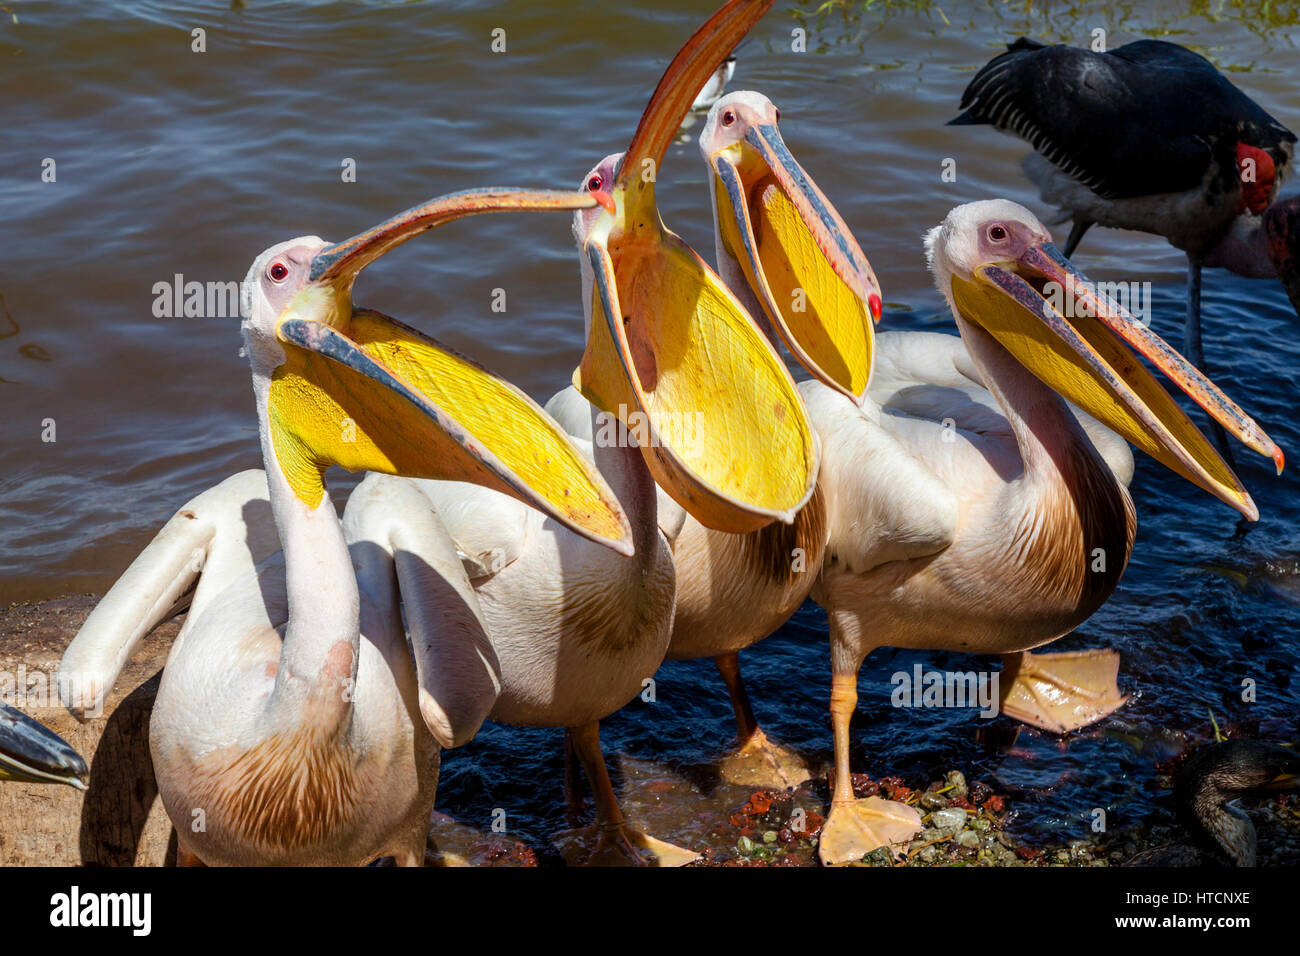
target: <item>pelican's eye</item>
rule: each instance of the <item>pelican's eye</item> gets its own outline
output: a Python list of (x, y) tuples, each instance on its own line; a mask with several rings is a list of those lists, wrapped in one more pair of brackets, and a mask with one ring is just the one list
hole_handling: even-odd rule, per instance
[(1008, 231), (1004, 226), (996, 224), (989, 227), (988, 232), (988, 237), (990, 241), (997, 243), (1004, 242), (1008, 237)]
[(775, 108), (774, 115), (775, 121), (779, 122), (780, 118), (780, 112), (779, 108)]
[(721, 118), (722, 125), (728, 127), (734, 124), (736, 120), (736, 114), (731, 108), (723, 111)]
[(268, 276), (276, 283), (282, 282), (289, 276), (289, 269), (282, 261), (274, 261), (268, 269)]
[(603, 177), (598, 174), (592, 174), (586, 182), (586, 187), (589, 192), (594, 192), (602, 189), (604, 182)]

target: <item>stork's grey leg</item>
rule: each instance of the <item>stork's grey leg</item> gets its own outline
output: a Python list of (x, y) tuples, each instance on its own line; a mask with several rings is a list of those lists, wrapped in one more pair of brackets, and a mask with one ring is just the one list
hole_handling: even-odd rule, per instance
[(1074, 251), (1086, 232), (1095, 223), (1091, 220), (1080, 218), (1075, 218), (1068, 238), (1064, 250), (1064, 254), (1066, 258), (1071, 257)]
[[(1184, 333), (1184, 356), (1209, 377), (1204, 358), (1201, 329), (1201, 262), (1189, 254), (1188, 260), (1187, 305)], [(1235, 463), (1227, 435), (1218, 422), (1210, 421), (1210, 436), (1216, 449), (1230, 467), (1235, 468)]]
[(1201, 337), (1200, 299), (1201, 295), (1201, 263), (1189, 255), (1188, 260), (1187, 298), (1184, 334), (1184, 354), (1197, 368), (1204, 372), (1204, 360)]

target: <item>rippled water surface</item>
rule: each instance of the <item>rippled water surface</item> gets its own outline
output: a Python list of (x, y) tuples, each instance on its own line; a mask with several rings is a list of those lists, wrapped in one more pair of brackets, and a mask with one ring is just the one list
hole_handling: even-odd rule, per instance
[[(236, 470), (259, 465), (251, 391), (235, 318), (155, 318), (153, 286), (161, 280), (239, 281), (260, 249), (296, 234), (341, 238), (434, 194), (479, 185), (573, 185), (602, 155), (624, 147), (662, 68), (713, 3), (664, 0), (652, 4), (502, 3), (27, 3), (0, 6), (0, 455), (0, 601), (41, 600), (69, 592), (104, 591), (176, 506)], [(1141, 524), (1129, 570), (1112, 600), (1060, 648), (1111, 646), (1123, 652), (1122, 686), (1135, 697), (1114, 719), (1063, 744), (1026, 734), (1012, 751), (989, 743), (972, 711), (901, 711), (889, 707), (890, 673), (913, 666), (978, 670), (990, 662), (961, 655), (880, 650), (865, 663), (853, 748), (858, 769), (902, 774), (915, 784), (950, 766), (997, 781), (1021, 797), (1026, 827), (1082, 832), (1086, 809), (1103, 804), (1122, 817), (1149, 813), (1166, 732), (1206, 733), (1211, 708), (1221, 722), (1259, 722), (1270, 735), (1295, 738), (1300, 484), (1241, 453), (1242, 474), (1263, 515), (1254, 525), (1145, 458), (1133, 483)], [(1044, 211), (1017, 169), (1025, 146), (986, 128), (945, 128), (973, 71), (1016, 35), (1086, 44), (1099, 26), (1112, 46), (1143, 36), (1164, 36), (1204, 52), (1284, 123), (1300, 127), (1296, 11), (1278, 3), (873, 5), (868, 8), (779, 3), (743, 44), (732, 88), (758, 88), (780, 105), (785, 140), (855, 229), (887, 292), (886, 328), (953, 330), (921, 259), (920, 236), (956, 203), (1000, 194)], [(408, 245), (365, 274), (356, 298), (419, 327), (515, 381), (540, 401), (565, 384), (581, 352), (581, 305), (566, 217), (469, 219)], [(1296, 414), (1297, 322), (1279, 285), (1206, 273), (1206, 347), (1216, 379), (1295, 457), (1300, 451)], [(442, 809), (482, 825), (493, 806), (509, 807), (523, 837), (539, 845), (562, 824), (560, 732), (493, 727), (443, 761)], [(688, 768), (707, 764), (732, 734), (730, 709), (708, 661), (664, 665), (655, 704), (636, 702), (606, 723), (607, 750)], [(809, 605), (780, 633), (744, 656), (752, 697), (770, 731), (821, 762), (830, 757), (824, 615)], [(1075, 260), (1092, 278), (1151, 280), (1156, 331), (1179, 339), (1184, 260), (1154, 237), (1093, 230)], [(665, 220), (700, 250), (712, 250), (706, 183), (693, 140), (698, 123), (669, 154), (658, 191)], [(807, 53), (790, 51), (793, 28), (808, 29)], [(492, 289), (508, 290), (508, 312), (491, 312)], [(490, 52), (491, 31), (506, 29), (507, 53)], [(943, 159), (956, 160), (957, 182), (940, 181)], [(1242, 679), (1256, 681), (1258, 701), (1241, 701)], [(356, 160), (357, 182), (341, 182), (341, 163)], [(207, 53), (191, 52), (196, 27), (206, 30)], [(41, 182), (44, 159), (56, 160), (57, 182)], [(57, 441), (41, 441), (51, 419)]]

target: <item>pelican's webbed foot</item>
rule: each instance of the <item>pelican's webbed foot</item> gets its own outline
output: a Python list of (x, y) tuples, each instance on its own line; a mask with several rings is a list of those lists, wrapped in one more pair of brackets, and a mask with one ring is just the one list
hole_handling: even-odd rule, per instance
[(875, 796), (851, 801), (833, 801), (819, 838), (819, 857), (824, 865), (837, 865), (859, 861), (867, 854), (881, 847), (889, 847), (895, 855), (899, 855), (912, 838), (923, 829), (920, 815), (916, 809), (905, 804)]
[(685, 865), (700, 858), (699, 854), (655, 838), (623, 822), (615, 826), (593, 826), (565, 831), (557, 835), (554, 841), (569, 866), (636, 866), (673, 867)]
[(768, 738), (761, 728), (756, 728), (752, 734), (719, 762), (719, 774), (724, 781), (741, 786), (757, 788), (786, 789), (796, 787), (812, 777), (806, 763), (795, 751)]
[(1035, 727), (1060, 734), (1086, 726), (1112, 713), (1127, 700), (1116, 687), (1120, 656), (1112, 650), (1090, 650), (1035, 655), (1028, 653), (1005, 655), (1001, 690), (1001, 711), (1009, 716)]

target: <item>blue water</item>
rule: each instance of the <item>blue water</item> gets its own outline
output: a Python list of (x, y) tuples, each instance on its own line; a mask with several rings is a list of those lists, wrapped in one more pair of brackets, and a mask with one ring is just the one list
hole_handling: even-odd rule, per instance
[[(235, 319), (154, 318), (152, 285), (173, 278), (238, 281), (261, 248), (297, 234), (342, 238), (428, 196), (481, 185), (573, 185), (601, 156), (624, 147), (661, 69), (712, 3), (599, 4), (540, 3), (11, 3), (18, 22), (0, 10), (0, 90), (6, 107), (0, 173), (0, 601), (105, 590), (171, 512), (193, 494), (258, 461), (251, 397)], [(1300, 555), (1300, 479), (1242, 451), (1240, 473), (1262, 512), (1253, 525), (1150, 460), (1140, 459), (1133, 489), (1141, 524), (1129, 569), (1109, 603), (1057, 649), (1109, 646), (1122, 652), (1121, 687), (1135, 698), (1115, 717), (1062, 743), (1030, 733), (991, 732), (973, 712), (893, 710), (888, 675), (918, 662), (937, 669), (988, 669), (992, 662), (964, 655), (880, 650), (865, 662), (853, 745), (856, 769), (902, 775), (914, 786), (956, 766), (1017, 796), (1018, 827), (1083, 834), (1088, 810), (1105, 805), (1115, 821), (1149, 817), (1158, 789), (1154, 765), (1217, 720), (1280, 739), (1297, 738), (1298, 607), (1265, 572)], [(759, 88), (780, 106), (785, 140), (853, 227), (886, 289), (885, 328), (953, 330), (920, 256), (920, 235), (958, 202), (1003, 195), (1045, 213), (1017, 167), (1025, 147), (988, 129), (945, 127), (973, 70), (1018, 34), (1085, 44), (1100, 25), (1111, 43), (1162, 35), (1204, 51), (1285, 123), (1300, 126), (1296, 10), (1264, 4), (1227, 4), (1216, 18), (1173, 5), (874, 5), (864, 14), (807, 1), (771, 12), (741, 47), (733, 88)], [(366, 274), (356, 296), (474, 356), (542, 400), (565, 383), (582, 350), (580, 305), (568, 221), (562, 217), (466, 220), (402, 248)], [(1205, 344), (1214, 377), (1294, 458), (1300, 454), (1297, 321), (1279, 285), (1210, 272), (1205, 279)], [(559, 732), (493, 727), (444, 760), (440, 807), (482, 825), (491, 807), (508, 807), (517, 833), (538, 847), (563, 824)], [(708, 661), (664, 665), (654, 705), (636, 701), (605, 723), (606, 749), (686, 769), (708, 764), (733, 733), (729, 706)], [(829, 758), (825, 621), (810, 605), (778, 634), (742, 657), (752, 696), (768, 731), (822, 764)], [(1184, 261), (1155, 237), (1093, 230), (1075, 260), (1094, 279), (1152, 281), (1156, 331), (1179, 341)], [(666, 223), (703, 251), (712, 249), (705, 180), (694, 142), (698, 123), (669, 154), (658, 191)], [(790, 51), (791, 30), (808, 29), (808, 53)], [(490, 312), (495, 287), (509, 290), (508, 313)], [(507, 53), (490, 53), (491, 30), (506, 29)], [(357, 183), (340, 182), (343, 159), (357, 160)], [(194, 27), (206, 29), (207, 53), (190, 52)], [(44, 158), (57, 160), (57, 183), (40, 181)], [(957, 182), (940, 181), (943, 159), (957, 160)], [(1255, 681), (1257, 701), (1241, 700), (1242, 680)], [(55, 420), (57, 442), (40, 440), (46, 419)]]

